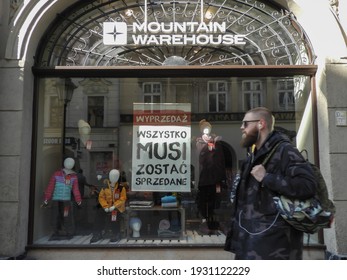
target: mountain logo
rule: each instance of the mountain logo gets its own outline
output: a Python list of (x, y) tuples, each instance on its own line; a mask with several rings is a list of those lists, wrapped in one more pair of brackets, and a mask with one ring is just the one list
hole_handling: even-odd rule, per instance
[(103, 41), (104, 45), (126, 45), (127, 43), (127, 24), (124, 22), (104, 22), (103, 25)]

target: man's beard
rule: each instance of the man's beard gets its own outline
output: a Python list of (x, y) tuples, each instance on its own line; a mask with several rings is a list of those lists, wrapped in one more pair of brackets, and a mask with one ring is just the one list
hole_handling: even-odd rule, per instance
[(253, 130), (249, 132), (251, 133), (247, 134), (243, 134), (242, 137), (241, 142), (240, 142), (242, 147), (245, 148), (251, 147), (254, 143), (255, 144), (258, 139), (259, 131), (256, 129)]

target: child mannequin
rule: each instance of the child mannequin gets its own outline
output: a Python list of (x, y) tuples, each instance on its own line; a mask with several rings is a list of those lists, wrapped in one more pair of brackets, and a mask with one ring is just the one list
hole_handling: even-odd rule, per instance
[(109, 180), (106, 181), (107, 187), (103, 188), (100, 192), (98, 198), (99, 203), (100, 207), (97, 212), (95, 224), (96, 227), (92, 238), (89, 243), (94, 243), (102, 239), (102, 230), (107, 226), (111, 229), (112, 235), (109, 242), (116, 242), (120, 240), (120, 219), (121, 214), (125, 211), (126, 193), (126, 189), (118, 182), (120, 175), (119, 170), (113, 168), (109, 173)]
[(58, 240), (71, 239), (74, 234), (75, 230), (72, 199), (71, 192), (73, 193), (73, 197), (78, 205), (80, 206), (82, 201), (81, 196), (79, 191), (77, 175), (73, 169), (75, 162), (73, 158), (66, 158), (64, 161), (64, 167), (53, 174), (45, 191), (44, 196), (44, 201), (42, 205), (44, 207), (48, 206), (48, 201), (52, 200), (54, 204), (52, 208), (52, 213), (55, 217), (52, 220), (56, 221), (54, 227), (54, 232), (50, 239), (51, 240)]

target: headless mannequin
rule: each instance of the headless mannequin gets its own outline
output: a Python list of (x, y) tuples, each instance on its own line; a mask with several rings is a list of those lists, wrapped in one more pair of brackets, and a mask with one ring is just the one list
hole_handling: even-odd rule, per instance
[(135, 217), (134, 217), (130, 219), (130, 227), (132, 230), (132, 237), (136, 237), (136, 238), (140, 237), (140, 231), (142, 224), (141, 220), (139, 218)]

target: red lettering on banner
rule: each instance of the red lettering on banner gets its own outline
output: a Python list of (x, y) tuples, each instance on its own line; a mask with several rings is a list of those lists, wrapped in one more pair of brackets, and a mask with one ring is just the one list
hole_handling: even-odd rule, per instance
[(172, 125), (187, 126), (191, 125), (191, 115), (186, 113), (187, 112), (175, 111), (170, 111), (164, 110), (166, 111), (135, 111), (134, 114), (133, 121), (134, 125)]

